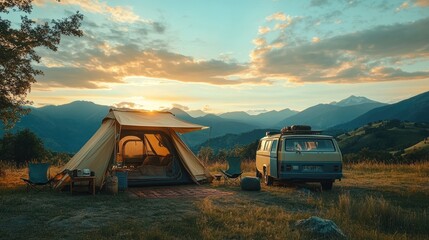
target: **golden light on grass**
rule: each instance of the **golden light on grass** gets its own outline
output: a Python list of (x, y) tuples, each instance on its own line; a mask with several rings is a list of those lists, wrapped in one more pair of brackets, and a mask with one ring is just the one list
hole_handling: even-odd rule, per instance
[[(23, 186), (25, 186), (25, 184), (21, 178), (28, 179), (28, 168), (24, 167), (23, 168), (19, 168), (10, 163), (2, 162), (0, 160), (0, 188), (9, 188), (7, 189)], [(56, 176), (54, 175), (59, 172), (61, 167), (55, 166), (51, 166), (49, 171), (50, 177)]]

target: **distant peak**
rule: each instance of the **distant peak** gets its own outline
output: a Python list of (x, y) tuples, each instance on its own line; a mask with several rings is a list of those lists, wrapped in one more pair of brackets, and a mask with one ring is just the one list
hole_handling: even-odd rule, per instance
[(168, 109), (166, 110), (176, 115), (189, 115), (187, 112), (179, 108), (174, 107), (168, 110)]
[(342, 106), (350, 106), (362, 104), (369, 103), (379, 103), (375, 101), (362, 96), (358, 96), (352, 95), (338, 102), (334, 102), (330, 103), (331, 105)]

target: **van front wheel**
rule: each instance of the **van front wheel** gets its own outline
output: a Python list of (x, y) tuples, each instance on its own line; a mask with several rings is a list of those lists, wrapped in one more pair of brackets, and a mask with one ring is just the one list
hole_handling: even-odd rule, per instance
[(322, 189), (323, 191), (327, 191), (332, 189), (333, 185), (333, 181), (322, 181), (321, 183)]
[(264, 169), (264, 174), (263, 178), (264, 176), (264, 181), (265, 185), (269, 186), (273, 185), (273, 181), (274, 181), (273, 177), (269, 176), (266, 171), (266, 169)]

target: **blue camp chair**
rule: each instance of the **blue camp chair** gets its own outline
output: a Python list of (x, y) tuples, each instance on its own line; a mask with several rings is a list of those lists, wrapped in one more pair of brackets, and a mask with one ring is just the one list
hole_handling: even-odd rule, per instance
[(36, 189), (34, 190), (40, 191), (46, 188), (47, 187), (51, 187), (51, 184), (54, 178), (50, 179), (49, 172), (50, 164), (48, 163), (29, 163), (28, 165), (28, 169), (29, 179), (20, 178), (27, 184), (27, 192), (31, 189)]
[(241, 180), (242, 171), (241, 170), (241, 159), (238, 157), (229, 157), (226, 159), (228, 163), (228, 169), (226, 170), (220, 170), (224, 177), (225, 182), (227, 182), (237, 180)]

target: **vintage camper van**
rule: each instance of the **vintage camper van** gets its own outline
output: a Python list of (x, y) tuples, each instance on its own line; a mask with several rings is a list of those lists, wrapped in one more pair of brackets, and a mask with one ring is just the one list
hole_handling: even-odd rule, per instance
[(256, 176), (263, 179), (266, 185), (272, 185), (273, 181), (320, 182), (323, 190), (331, 190), (335, 180), (341, 180), (342, 176), (342, 155), (340, 150), (336, 141), (332, 136), (322, 135), (320, 131), (312, 131), (310, 126), (296, 125), (284, 128), (278, 132), (267, 132), (265, 137), (260, 140), (256, 155)]

